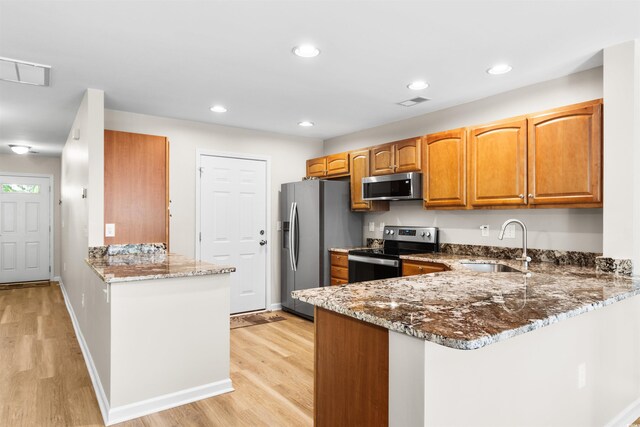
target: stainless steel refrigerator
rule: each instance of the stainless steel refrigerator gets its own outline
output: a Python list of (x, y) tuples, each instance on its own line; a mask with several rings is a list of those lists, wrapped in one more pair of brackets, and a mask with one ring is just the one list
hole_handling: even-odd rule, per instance
[(349, 182), (341, 181), (309, 180), (298, 182), (282, 184), (280, 198), (280, 219), (282, 223), (281, 256), (281, 297), (283, 310), (308, 318), (313, 318), (313, 306), (290, 298), (292, 291), (330, 285), (330, 260), (329, 249), (336, 247), (349, 247), (362, 245), (363, 227), (363, 214), (350, 211), (350, 191)]

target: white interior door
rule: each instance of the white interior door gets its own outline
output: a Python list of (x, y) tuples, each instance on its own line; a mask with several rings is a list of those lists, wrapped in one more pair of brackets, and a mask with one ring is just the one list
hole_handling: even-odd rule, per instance
[(266, 216), (266, 161), (258, 160), (202, 155), (200, 159), (201, 172), (200, 193), (200, 259), (214, 263), (230, 264), (236, 267), (236, 272), (231, 274), (231, 314), (266, 309), (266, 245), (267, 241)]
[(50, 278), (50, 198), (49, 178), (36, 177), (0, 175), (0, 283), (46, 280)]

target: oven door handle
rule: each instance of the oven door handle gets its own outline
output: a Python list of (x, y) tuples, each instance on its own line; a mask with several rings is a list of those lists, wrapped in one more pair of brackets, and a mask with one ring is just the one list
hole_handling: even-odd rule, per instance
[(400, 263), (398, 260), (386, 259), (371, 257), (356, 255), (348, 255), (348, 261), (362, 262), (368, 264), (381, 265), (385, 266), (398, 267)]

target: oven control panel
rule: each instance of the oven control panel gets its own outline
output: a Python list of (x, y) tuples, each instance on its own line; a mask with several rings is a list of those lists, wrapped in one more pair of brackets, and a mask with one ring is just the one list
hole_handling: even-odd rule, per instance
[(383, 237), (386, 240), (417, 242), (438, 243), (438, 228), (434, 227), (396, 226), (384, 226)]

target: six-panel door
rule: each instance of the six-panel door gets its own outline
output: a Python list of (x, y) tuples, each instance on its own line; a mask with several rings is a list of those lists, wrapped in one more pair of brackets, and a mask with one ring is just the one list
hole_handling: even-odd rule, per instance
[(469, 133), (469, 147), (468, 152), (469, 158), (468, 171), (469, 179), (468, 188), (470, 205), (479, 207), (486, 206), (521, 206), (527, 204), (526, 192), (527, 188), (527, 159), (526, 134), (527, 124), (526, 119), (522, 119), (503, 121), (484, 126), (471, 129)]
[(600, 203), (602, 199), (602, 133), (601, 128), (602, 124), (601, 103), (597, 101), (577, 105), (567, 109), (560, 109), (528, 117), (528, 201), (530, 205), (555, 204)]

